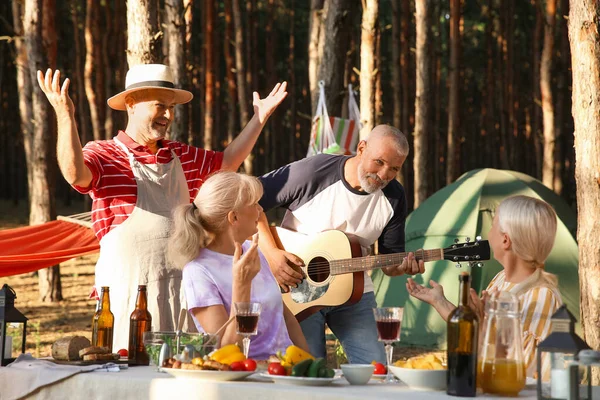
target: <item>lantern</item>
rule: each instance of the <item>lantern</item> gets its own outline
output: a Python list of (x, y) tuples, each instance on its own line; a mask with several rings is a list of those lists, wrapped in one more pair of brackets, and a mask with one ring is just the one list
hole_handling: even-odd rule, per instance
[[(580, 383), (577, 364), (579, 352), (590, 348), (574, 331), (575, 318), (563, 304), (551, 318), (552, 327), (550, 335), (537, 346), (537, 394), (539, 400), (547, 400), (572, 399), (571, 388), (578, 393)], [(549, 357), (551, 370), (549, 380), (543, 382), (542, 361), (545, 357)], [(586, 395), (578, 398), (590, 400)], [(570, 383), (576, 381), (575, 385)]]
[(21, 353), (25, 353), (26, 337), (26, 332), (27, 318), (13, 306), (16, 294), (12, 288), (5, 283), (0, 291), (0, 365), (5, 366), (14, 361), (17, 357), (13, 357), (13, 348), (17, 349), (21, 347)]

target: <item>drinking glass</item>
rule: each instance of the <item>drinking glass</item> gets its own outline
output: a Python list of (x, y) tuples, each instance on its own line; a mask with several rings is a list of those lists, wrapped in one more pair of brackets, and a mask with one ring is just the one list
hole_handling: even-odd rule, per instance
[(250, 340), (249, 336), (256, 335), (257, 333), (258, 321), (261, 311), (261, 304), (256, 302), (238, 302), (234, 303), (237, 326), (237, 334), (244, 336), (243, 341), (243, 352), (246, 358), (248, 358)]
[(403, 314), (403, 308), (397, 307), (386, 307), (382, 308), (373, 308), (378, 334), (378, 339), (385, 344), (387, 364), (387, 375), (383, 383), (395, 383), (395, 380), (389, 368), (392, 363), (393, 348), (392, 343), (399, 340), (401, 325)]

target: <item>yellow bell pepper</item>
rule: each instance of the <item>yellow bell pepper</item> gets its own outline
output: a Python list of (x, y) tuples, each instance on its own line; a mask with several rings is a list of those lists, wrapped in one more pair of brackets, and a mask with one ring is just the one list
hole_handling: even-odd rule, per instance
[(304, 361), (302, 360), (310, 359), (314, 360), (315, 358), (314, 356), (298, 347), (294, 345), (290, 345), (286, 350), (285, 354), (282, 359), (282, 364), (285, 368), (285, 366), (292, 366), (299, 362)]
[(221, 347), (220, 349), (216, 350), (209, 355), (210, 359), (221, 363), (230, 356), (238, 353), (243, 355), (238, 345), (234, 343), (235, 344), (231, 344)]
[(235, 362), (244, 361), (246, 358), (242, 352), (238, 352), (230, 355), (226, 357), (220, 361), (222, 364), (230, 365)]

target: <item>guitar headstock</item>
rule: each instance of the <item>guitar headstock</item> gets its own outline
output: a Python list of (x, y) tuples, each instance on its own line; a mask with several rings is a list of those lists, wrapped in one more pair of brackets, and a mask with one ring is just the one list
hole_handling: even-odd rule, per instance
[(488, 240), (482, 240), (478, 236), (475, 241), (471, 242), (470, 238), (466, 238), (466, 241), (459, 244), (457, 239), (453, 245), (443, 249), (444, 259), (450, 261), (458, 263), (463, 262), (476, 262), (490, 259), (490, 249)]

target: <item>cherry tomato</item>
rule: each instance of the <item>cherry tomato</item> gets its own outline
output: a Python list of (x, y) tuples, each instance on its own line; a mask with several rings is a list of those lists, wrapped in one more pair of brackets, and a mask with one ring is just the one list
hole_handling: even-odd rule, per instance
[(245, 371), (255, 371), (257, 366), (257, 365), (256, 361), (250, 358), (244, 360), (243, 363), (245, 367)]
[(268, 369), (268, 373), (272, 375), (281, 375), (285, 376), (286, 375), (286, 371), (284, 367), (279, 363), (275, 362), (269, 364)]
[(233, 371), (246, 371), (244, 363), (240, 361), (237, 361), (230, 364), (230, 370)]
[(372, 372), (376, 375), (382, 375), (387, 373), (387, 371), (386, 366), (381, 363), (378, 362), (374, 363), (374, 372)]
[(126, 349), (121, 349), (116, 353), (118, 353), (120, 357), (128, 357), (128, 350)]

